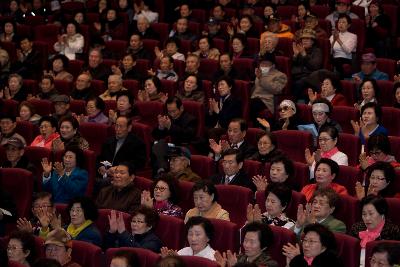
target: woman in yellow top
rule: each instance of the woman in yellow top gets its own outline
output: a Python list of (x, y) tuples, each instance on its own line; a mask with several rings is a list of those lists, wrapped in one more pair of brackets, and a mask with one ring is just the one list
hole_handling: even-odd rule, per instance
[(195, 207), (189, 210), (186, 214), (185, 219), (185, 224), (188, 220), (188, 219), (194, 216), (201, 216), (210, 219), (218, 219), (230, 221), (229, 213), (220, 206), (217, 202), (218, 198), (218, 194), (216, 188), (212, 182), (203, 180), (202, 181), (196, 182), (193, 187), (192, 191)]

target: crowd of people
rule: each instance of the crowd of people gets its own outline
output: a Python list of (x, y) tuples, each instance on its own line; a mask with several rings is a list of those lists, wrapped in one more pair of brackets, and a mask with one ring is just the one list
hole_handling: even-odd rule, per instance
[[(72, 255), (74, 240), (90, 243), (104, 250), (122, 247), (143, 248), (160, 255), (157, 266), (186, 266), (181, 256), (199, 256), (222, 266), (281, 266), (280, 257), (286, 257), (286, 266), (349, 266), (338, 252), (337, 233), (354, 237), (361, 248), (359, 258), (360, 266), (400, 266), (400, 223), (391, 217), (391, 201), (400, 202), (398, 154), (393, 145), (398, 139), (397, 120), (388, 125), (383, 123), (383, 116), (400, 108), (400, 63), (395, 45), (397, 20), (388, 10), (397, 6), (386, 0), (293, 1), (289, 0), (173, 0), (169, 1), (143, 0), (82, 0), (76, 1), (10, 0), (0, 4), (0, 167), (27, 169), (34, 179), (30, 214), (18, 214), (19, 199), (0, 186), (0, 265), (80, 267)], [(216, 230), (215, 220), (234, 222), (240, 229), (240, 251), (219, 251), (214, 245)], [(178, 249), (169, 247), (159, 234), (163, 216), (169, 216), (184, 223), (185, 246)], [(305, 131), (312, 141), (301, 153), (304, 157), (300, 160), (284, 149), (278, 135), (287, 131), (302, 135)], [(234, 194), (236, 187), (245, 188), (253, 197), (240, 215), (244, 221), (238, 221), (235, 211), (223, 205), (229, 196), (220, 192), (221, 185)], [(139, 255), (120, 248), (110, 259), (110, 267), (141, 266)], [(95, 141), (79, 131), (89, 123), (102, 126), (108, 137), (96, 151)], [(282, 244), (279, 256), (269, 251), (274, 245), (275, 226), (285, 228), (297, 242)], [(149, 111), (153, 121), (144, 121), (138, 105), (156, 103), (162, 105), (165, 112)], [(355, 158), (342, 145), (344, 133), (353, 135), (360, 148)], [(346, 107), (357, 115), (346, 125), (333, 119), (339, 107)], [(39, 39), (38, 29), (43, 25), (54, 27), (58, 31), (50, 40)], [(139, 122), (149, 129), (145, 136), (139, 136), (133, 127)], [(30, 148), (46, 151), (49, 156), (38, 160)], [(348, 166), (358, 175), (342, 178), (343, 166)], [(348, 199), (358, 204), (360, 211), (343, 205)], [(359, 221), (350, 221), (342, 216), (344, 209)], [(367, 243), (381, 240), (394, 241), (378, 243), (368, 252)], [(203, 160), (201, 168), (193, 166), (194, 156)], [(189, 106), (194, 103), (202, 108), (196, 114)], [(22, 125), (28, 125), (34, 136), (29, 136)], [(44, 245), (43, 251), (36, 245), (39, 239)], [(298, 165), (307, 170), (299, 176)], [(379, 68), (394, 70), (387, 74)], [(95, 151), (95, 159), (86, 155)], [(288, 208), (296, 203), (295, 212)], [(205, 177), (207, 166), (213, 166)], [(378, 65), (383, 61), (393, 66)]]

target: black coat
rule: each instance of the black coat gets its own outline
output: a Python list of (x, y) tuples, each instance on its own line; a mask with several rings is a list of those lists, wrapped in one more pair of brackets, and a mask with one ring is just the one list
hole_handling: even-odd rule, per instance
[(3, 217), (0, 221), (0, 237), (4, 236), (6, 224), (10, 223), (14, 223), (18, 217), (17, 211), (16, 209), (16, 205), (10, 194), (5, 191), (0, 187), (0, 208), (4, 209), (8, 211), (13, 215), (11, 216), (3, 215)]
[[(247, 174), (242, 170), (240, 170), (233, 178), (229, 183), (229, 185), (235, 185), (245, 187), (250, 189), (254, 192), (256, 191), (256, 187), (255, 186), (252, 182), (251, 178), (247, 176)], [(225, 184), (225, 174), (218, 174), (213, 176), (212, 175), (211, 180), (212, 180), (214, 184)]]
[(98, 167), (100, 167), (100, 161), (109, 161), (114, 167), (122, 162), (127, 161), (131, 163), (138, 169), (143, 168), (146, 162), (146, 147), (142, 140), (141, 140), (133, 134), (129, 133), (124, 142), (115, 156), (114, 156), (117, 143), (117, 139), (114, 137), (109, 138), (103, 145), (101, 153), (98, 159)]
[(169, 136), (171, 138), (171, 142), (177, 145), (187, 144), (191, 143), (194, 139), (196, 135), (197, 125), (197, 119), (193, 116), (185, 111), (184, 111), (179, 118), (175, 119), (171, 119), (171, 125), (170, 129), (166, 129), (160, 130), (158, 127), (154, 128), (152, 134), (154, 139), (157, 140), (163, 139)]
[(17, 73), (23, 77), (25, 79), (38, 79), (41, 77), (42, 63), (42, 55), (38, 50), (34, 49), (32, 49), (30, 53), (26, 55), (26, 56), (23, 61), (19, 61), (19, 60), (13, 64), (12, 68), (13, 72)]
[[(315, 257), (311, 265), (311, 267), (342, 267), (344, 266), (342, 260), (334, 253), (330, 251), (327, 250)], [(292, 267), (307, 267), (309, 266), (304, 258), (304, 254), (300, 254), (292, 259), (290, 262), (289, 266)]]
[(242, 110), (241, 101), (230, 95), (230, 96), (226, 98), (223, 102), (223, 104), (222, 108), (218, 114), (214, 113), (210, 114), (207, 114), (207, 124), (209, 127), (213, 127), (216, 125), (217, 121), (221, 127), (227, 130), (229, 122), (234, 118), (238, 118), (242, 117)]
[(102, 63), (95, 68), (92, 68), (89, 66), (84, 67), (84, 70), (89, 72), (91, 75), (93, 80), (101, 80), (105, 82), (106, 83), (108, 82), (108, 78), (112, 73), (111, 68), (103, 63)]

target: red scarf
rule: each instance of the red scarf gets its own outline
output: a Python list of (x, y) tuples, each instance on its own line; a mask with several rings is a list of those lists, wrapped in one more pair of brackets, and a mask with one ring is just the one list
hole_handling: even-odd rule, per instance
[(323, 158), (327, 158), (331, 159), (332, 156), (338, 152), (339, 152), (338, 148), (336, 147), (335, 147), (330, 150), (326, 152), (321, 152), (321, 157)]
[(168, 202), (168, 200), (163, 200), (161, 201), (155, 201), (154, 203), (154, 207), (156, 210), (161, 209), (167, 206)]
[(368, 229), (364, 231), (360, 231), (359, 234), (359, 236), (361, 240), (360, 244), (361, 246), (361, 248), (365, 248), (367, 243), (372, 241), (376, 240), (377, 237), (379, 237), (381, 232), (383, 228), (385, 223), (385, 219), (383, 219), (377, 226), (375, 229), (370, 230)]

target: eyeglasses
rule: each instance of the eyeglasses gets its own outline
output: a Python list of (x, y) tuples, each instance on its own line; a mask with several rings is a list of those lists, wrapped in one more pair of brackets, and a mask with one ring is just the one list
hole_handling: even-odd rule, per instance
[(280, 112), (284, 111), (288, 111), (290, 108), (287, 106), (282, 106), (284, 107), (279, 107), (278, 110)]
[(145, 222), (144, 221), (136, 220), (132, 220), (131, 223), (134, 224), (144, 224)]
[(383, 181), (387, 179), (384, 177), (375, 176), (371, 175), (370, 178), (370, 180), (374, 180)]
[(317, 243), (320, 243), (320, 241), (315, 240), (303, 239), (302, 242), (305, 246), (305, 244), (313, 245)]
[(330, 140), (332, 140), (332, 138), (319, 138), (318, 141), (321, 142), (326, 142)]
[(312, 202), (312, 206), (313, 205), (319, 204), (321, 206), (325, 206), (330, 204), (324, 201), (313, 200)]
[(7, 251), (15, 251), (19, 249), (23, 249), (23, 247), (9, 246), (7, 247)]
[(385, 262), (381, 261), (379, 261), (373, 257), (372, 257), (368, 260), (370, 260), (370, 265), (373, 266), (382, 267), (389, 266), (389, 264)]
[(167, 189), (169, 188), (165, 187), (162, 187), (156, 186), (154, 189), (154, 191), (158, 191), (163, 192)]

